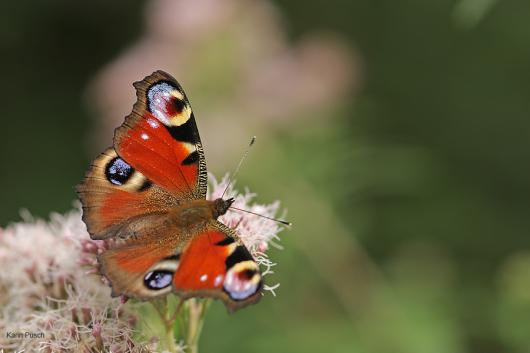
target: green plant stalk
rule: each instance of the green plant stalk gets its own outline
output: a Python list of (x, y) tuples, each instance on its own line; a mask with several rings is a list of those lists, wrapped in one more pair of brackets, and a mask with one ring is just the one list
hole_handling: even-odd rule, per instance
[(181, 300), (173, 311), (167, 297), (165, 297), (151, 302), (159, 316), (164, 328), (164, 334), (160, 337), (165, 349), (172, 353), (181, 353), (182, 349), (176, 342), (184, 342), (184, 351), (187, 353), (199, 353), (198, 345), (206, 313), (211, 303), (211, 299), (204, 299), (192, 298), (185, 301)]
[(205, 315), (211, 303), (211, 299), (191, 299), (188, 306), (189, 310), (188, 322), (188, 326), (189, 330), (187, 331), (186, 344), (189, 353), (198, 353), (198, 345), (200, 337), (204, 323)]

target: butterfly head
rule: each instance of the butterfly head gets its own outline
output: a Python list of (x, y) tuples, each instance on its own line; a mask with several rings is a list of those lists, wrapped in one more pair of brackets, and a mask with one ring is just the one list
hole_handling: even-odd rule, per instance
[(219, 216), (224, 215), (233, 203), (234, 202), (234, 198), (230, 198), (225, 200), (221, 198), (217, 198), (219, 199), (214, 200), (213, 205), (214, 218), (218, 218)]

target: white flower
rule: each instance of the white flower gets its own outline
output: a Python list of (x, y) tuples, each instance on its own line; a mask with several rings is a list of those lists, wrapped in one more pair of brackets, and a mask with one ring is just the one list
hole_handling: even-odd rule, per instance
[[(235, 229), (240, 238), (253, 254), (258, 253), (262, 253), (268, 249), (269, 244), (281, 249), (281, 246), (274, 241), (279, 241), (278, 233), (284, 229), (280, 223), (269, 219), (237, 210), (229, 209), (227, 213), (219, 218), (220, 221), (229, 227)], [(225, 194), (224, 199), (233, 197), (235, 200), (232, 206), (259, 214), (269, 218), (274, 218), (278, 212), (280, 207), (280, 202), (278, 201), (268, 205), (254, 203), (253, 200), (257, 195), (246, 189), (244, 193), (237, 193), (233, 186), (235, 182), (233, 180)], [(209, 174), (209, 181), (211, 186), (207, 198), (212, 200), (221, 197), (229, 182), (229, 177), (227, 174), (219, 183), (212, 174)]]
[[(80, 209), (76, 209), (64, 215), (52, 214), (50, 222), (32, 219), (27, 212), (23, 216), (24, 222), (14, 224), (0, 231), (0, 267), (8, 270), (0, 271), (0, 347), (21, 351), (32, 352), (41, 349), (54, 352), (63, 350), (77, 352), (81, 346), (88, 351), (101, 351), (104, 346), (114, 352), (145, 352), (144, 344), (133, 342), (133, 331), (136, 314), (128, 307), (123, 306), (118, 299), (110, 297), (110, 288), (101, 282), (99, 276), (89, 276), (85, 274), (86, 269), (79, 264), (83, 249), (83, 244), (89, 237), (81, 217)], [(32, 339), (8, 337), (7, 332), (26, 334), (26, 332), (36, 334), (36, 338)]]
[[(229, 227), (234, 229), (240, 238), (251, 253), (258, 264), (264, 269), (262, 275), (273, 274), (272, 268), (277, 265), (269, 259), (265, 252), (267, 251), (270, 245), (280, 249), (282, 248), (278, 243), (279, 239), (278, 234), (285, 228), (281, 223), (256, 215), (236, 210), (229, 209), (227, 213), (219, 218), (220, 221)], [(225, 194), (225, 198), (233, 197), (235, 200), (232, 206), (240, 209), (249, 211), (270, 218), (275, 218), (280, 208), (279, 200), (269, 205), (254, 203), (253, 200), (257, 195), (246, 189), (244, 193), (237, 193), (233, 186), (236, 181), (232, 181)], [(211, 173), (209, 177), (210, 186), (207, 198), (213, 200), (222, 196), (229, 182), (229, 177), (227, 174), (219, 183)], [(265, 285), (264, 289), (270, 292), (275, 296), (275, 289), (279, 287), (279, 283), (274, 285)], [(285, 217), (285, 211), (280, 217)]]

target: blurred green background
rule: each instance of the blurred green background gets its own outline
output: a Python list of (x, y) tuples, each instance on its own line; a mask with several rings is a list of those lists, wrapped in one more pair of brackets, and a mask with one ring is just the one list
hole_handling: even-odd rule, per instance
[[(349, 91), (313, 117), (304, 117), (287, 124), (273, 120), (260, 124), (264, 136), (239, 176), (239, 186), (248, 185), (266, 203), (280, 198), (295, 226), (282, 234), (285, 250), (270, 253), (279, 263), (271, 280), (282, 283), (276, 298), (269, 296), (259, 304), (230, 317), (218, 302), (209, 314), (201, 342), (203, 352), (457, 352), (530, 352), (530, 183), (530, 2), (485, 0), (437, 1), (410, 0), (404, 1), (342, 0), (314, 1), (274, 0), (284, 33), (292, 44), (309, 32), (324, 31), (339, 37), (353, 52), (356, 75)], [(17, 1), (0, 3), (0, 35), (2, 74), (0, 173), (0, 227), (18, 220), (21, 207), (45, 218), (52, 211), (64, 212), (72, 207), (74, 188), (98, 150), (111, 141), (91, 146), (97, 118), (86, 88), (100, 71), (139, 39), (146, 27), (143, 15), (148, 4), (143, 1), (106, 1), (76, 2), (57, 0), (44, 2)], [(203, 136), (209, 164), (218, 177), (233, 168), (238, 150), (225, 161), (210, 163), (208, 150), (223, 150), (223, 139), (234, 139), (228, 127), (217, 140)], [(199, 84), (188, 90), (201, 127), (201, 107), (208, 104)], [(237, 137), (244, 146), (247, 137)], [(129, 83), (123, 90), (133, 91)]]

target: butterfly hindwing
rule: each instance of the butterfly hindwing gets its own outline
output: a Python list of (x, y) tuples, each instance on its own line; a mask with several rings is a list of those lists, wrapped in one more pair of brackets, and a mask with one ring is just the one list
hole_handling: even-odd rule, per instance
[(237, 241), (237, 237), (232, 229), (228, 228), (218, 221), (213, 221), (207, 229), (193, 238), (186, 247), (181, 255), (179, 269), (175, 274), (173, 282), (175, 291), (183, 297), (202, 296), (214, 297), (223, 300), (231, 311), (255, 302), (261, 298), (262, 278), (257, 264), (245, 246)]
[(205, 198), (207, 179), (205, 158), (193, 112), (184, 91), (176, 80), (165, 72), (157, 71), (143, 80), (135, 83), (137, 99), (132, 112), (115, 132), (114, 143), (117, 153), (134, 168), (140, 170), (149, 180), (180, 199), (192, 199)]
[(154, 228), (137, 238), (127, 241), (122, 245), (101, 254), (99, 260), (102, 266), (102, 271), (112, 284), (113, 294), (146, 299), (166, 294), (172, 290), (182, 298), (197, 297), (209, 297), (221, 299), (231, 311), (258, 301), (261, 296), (262, 278), (257, 264), (244, 245), (238, 243), (233, 237), (233, 231), (216, 221), (212, 221), (205, 229), (196, 234), (182, 237), (168, 229), (162, 230), (160, 235), (154, 235)]
[(143, 299), (148, 299), (167, 294), (172, 290), (172, 282), (173, 276), (179, 265), (179, 255), (186, 240), (178, 231), (167, 222), (168, 214), (160, 214), (132, 223), (126, 227), (137, 235), (98, 255), (98, 260), (101, 266), (101, 271), (110, 282), (112, 287), (113, 296), (123, 295)]

